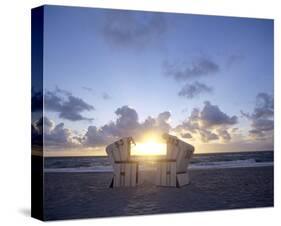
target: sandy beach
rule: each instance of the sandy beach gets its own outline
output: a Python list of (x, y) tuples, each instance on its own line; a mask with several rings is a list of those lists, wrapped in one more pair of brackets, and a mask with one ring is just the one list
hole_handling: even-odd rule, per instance
[(273, 206), (273, 167), (251, 167), (247, 168), (190, 170), (191, 184), (181, 188), (172, 188), (156, 187), (152, 182), (154, 178), (154, 173), (149, 171), (141, 172), (141, 178), (142, 184), (134, 188), (124, 188), (110, 189), (109, 185), (112, 177), (112, 173), (45, 173), (45, 199), (44, 216), (45, 220), (52, 220), (97, 217), (122, 216), (184, 212), (215, 210), (244, 208), (267, 207)]

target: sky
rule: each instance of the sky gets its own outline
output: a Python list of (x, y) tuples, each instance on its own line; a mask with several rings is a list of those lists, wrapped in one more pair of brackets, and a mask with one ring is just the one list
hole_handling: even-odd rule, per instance
[(273, 150), (274, 113), (273, 100), (273, 20), (184, 14), (86, 8), (78, 7), (44, 6), (44, 118), (34, 120), (34, 131), (39, 131), (38, 126), (40, 119), (44, 126), (44, 144), (47, 152), (51, 155), (76, 155), (103, 154), (105, 146), (124, 136), (133, 136), (139, 143), (147, 136), (160, 134), (166, 132), (176, 135), (181, 139), (194, 145), (197, 152), (217, 152), (267, 150)]

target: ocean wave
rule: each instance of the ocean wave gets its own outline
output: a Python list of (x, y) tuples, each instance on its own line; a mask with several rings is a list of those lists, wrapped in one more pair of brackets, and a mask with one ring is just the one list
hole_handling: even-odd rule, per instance
[[(216, 169), (235, 168), (256, 167), (273, 166), (273, 162), (256, 162), (255, 159), (249, 159), (245, 160), (241, 160), (225, 161), (205, 162), (195, 163), (190, 165), (189, 169), (193, 170), (194, 169)], [(44, 172), (49, 173), (66, 173), (85, 172), (83, 173), (92, 172), (111, 172), (113, 171), (111, 166), (93, 166), (91, 167), (83, 167), (61, 168), (46, 168), (45, 167)], [(155, 166), (146, 167), (141, 165), (140, 169), (141, 171), (145, 171), (154, 170)]]
[(113, 171), (111, 166), (103, 166), (99, 167), (84, 167), (66, 168), (46, 168), (45, 167), (44, 172), (55, 173), (70, 173), (81, 172), (85, 173), (90, 172), (113, 172)]
[(229, 168), (237, 168), (252, 167), (256, 167), (273, 166), (273, 162), (256, 162), (256, 160), (254, 159), (248, 159), (244, 160), (238, 160), (226, 161), (208, 162), (204, 162), (193, 164), (191, 164), (190, 169), (210, 169)]

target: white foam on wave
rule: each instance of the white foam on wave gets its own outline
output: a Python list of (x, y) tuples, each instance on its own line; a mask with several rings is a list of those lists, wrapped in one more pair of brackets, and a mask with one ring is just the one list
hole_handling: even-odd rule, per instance
[[(227, 161), (207, 162), (195, 163), (190, 165), (189, 169), (193, 170), (200, 169), (215, 169), (236, 168), (256, 167), (273, 166), (273, 162), (257, 162), (253, 159), (248, 159), (246, 160), (239, 160)], [(101, 172), (99, 173), (106, 172), (111, 172), (113, 171), (111, 166), (96, 166), (94, 167), (90, 167), (68, 168), (46, 168), (45, 167), (44, 172), (49, 173), (70, 173), (81, 172), (85, 173), (90, 172)], [(142, 171), (151, 170), (156, 167), (148, 167), (150, 168), (141, 167), (140, 170)]]
[(230, 168), (239, 168), (252, 167), (256, 167), (273, 166), (273, 162), (256, 162), (255, 159), (248, 159), (246, 160), (241, 160), (225, 161), (211, 162), (207, 162), (201, 163), (191, 164), (190, 169), (211, 169)]
[(46, 168), (45, 167), (44, 172), (51, 173), (70, 173), (81, 172), (85, 173), (90, 172), (113, 172), (112, 167), (110, 166), (102, 166), (98, 167), (88, 167), (70, 168)]

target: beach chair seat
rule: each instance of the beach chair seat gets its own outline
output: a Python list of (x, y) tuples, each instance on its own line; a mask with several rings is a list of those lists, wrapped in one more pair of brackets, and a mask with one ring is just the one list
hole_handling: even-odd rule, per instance
[(188, 167), (190, 161), (193, 155), (194, 151), (194, 147), (191, 145), (178, 139), (179, 138), (169, 135), (165, 135), (169, 137), (167, 137), (167, 149), (166, 158), (161, 160), (157, 162), (156, 181), (156, 185), (158, 186), (177, 187), (181, 187), (185, 185), (189, 184), (190, 180), (189, 176)]
[(137, 161), (133, 161), (130, 159), (130, 155), (131, 143), (133, 141), (131, 137), (126, 137), (128, 138), (123, 138), (111, 144), (106, 147), (106, 152), (109, 158), (111, 164), (113, 168), (113, 176), (112, 181), (110, 185), (110, 187), (133, 187), (137, 185), (138, 181), (138, 163)]
[(114, 173), (111, 187), (123, 187), (121, 186), (129, 187), (133, 187), (137, 185), (138, 177), (137, 171), (138, 173), (138, 163), (133, 161), (122, 161), (118, 162), (115, 162)]
[(167, 186), (176, 187), (176, 161), (174, 160), (160, 160), (157, 162), (156, 179), (156, 185), (161, 186)]

